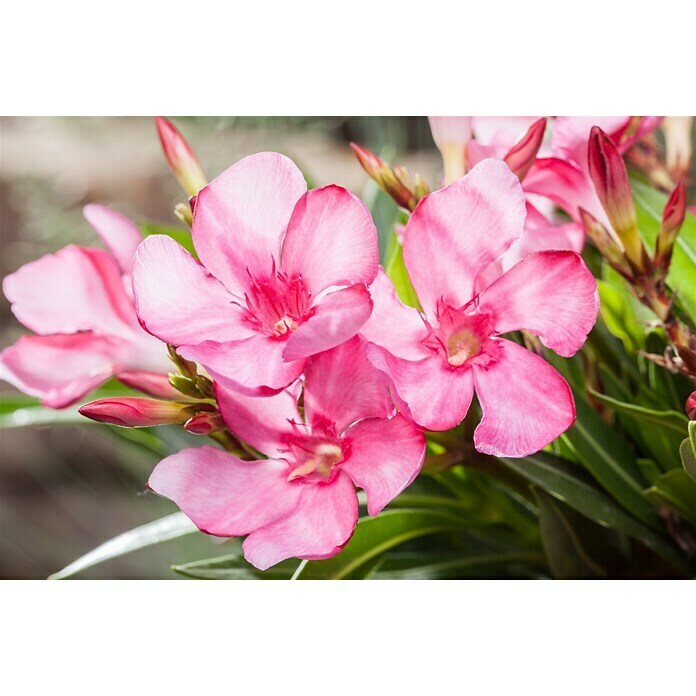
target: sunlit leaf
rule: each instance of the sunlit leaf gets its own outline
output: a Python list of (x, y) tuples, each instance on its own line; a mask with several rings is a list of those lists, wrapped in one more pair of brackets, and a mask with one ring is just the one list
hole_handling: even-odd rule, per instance
[(696, 527), (696, 482), (683, 469), (676, 469), (663, 474), (654, 485), (646, 491), (646, 495), (657, 504), (663, 505), (677, 513)]
[(291, 559), (281, 562), (265, 571), (260, 571), (250, 564), (240, 554), (231, 554), (223, 556), (179, 565), (172, 566), (172, 570), (179, 574), (189, 578), (209, 580), (267, 579), (290, 579), (296, 570), (300, 562), (296, 559)]

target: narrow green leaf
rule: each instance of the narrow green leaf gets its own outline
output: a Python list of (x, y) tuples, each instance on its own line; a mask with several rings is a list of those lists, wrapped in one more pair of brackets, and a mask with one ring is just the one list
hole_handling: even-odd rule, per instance
[(658, 504), (663, 505), (677, 513), (696, 527), (696, 482), (683, 469), (676, 469), (663, 474), (657, 482), (646, 491), (646, 495)]
[(183, 536), (197, 531), (196, 527), (183, 512), (177, 512), (123, 533), (102, 544), (56, 573), (50, 576), (49, 579), (64, 579), (75, 575), (91, 567), (111, 559), (119, 557), (143, 548)]
[(524, 476), (530, 481), (557, 498), (578, 512), (602, 526), (614, 529), (640, 541), (676, 567), (685, 570), (687, 564), (678, 549), (668, 538), (652, 529), (622, 510), (610, 497), (582, 478), (576, 468), (565, 461), (543, 452), (522, 459), (500, 458), (506, 465)]
[(172, 566), (172, 570), (183, 576), (196, 579), (215, 580), (262, 579), (290, 579), (300, 563), (297, 559), (289, 559), (274, 566), (265, 571), (261, 571), (249, 564), (240, 554), (231, 554), (218, 557)]
[(337, 555), (326, 560), (310, 561), (294, 576), (298, 579), (343, 579), (356, 576), (362, 569), (387, 551), (405, 542), (428, 535), (459, 530), (466, 524), (463, 520), (441, 511), (401, 509), (386, 511), (375, 517), (362, 518), (357, 525), (354, 535), (343, 550)]
[(680, 446), (680, 455), (684, 469), (689, 476), (696, 482), (696, 452), (689, 437), (683, 440)]
[(94, 423), (78, 413), (77, 408), (72, 407), (58, 410), (40, 406), (28, 406), (0, 414), (0, 428), (15, 428), (45, 425), (70, 424), (81, 424)]
[(407, 272), (403, 257), (403, 249), (394, 232), (386, 252), (385, 272), (391, 280), (399, 297), (404, 304), (412, 307), (419, 308), (420, 306), (418, 299)]
[(575, 453), (578, 459), (607, 492), (635, 516), (645, 523), (657, 529), (661, 528), (660, 522), (654, 513), (650, 504), (644, 496), (640, 470), (637, 466), (629, 444), (621, 434), (606, 424), (596, 412), (580, 397), (575, 395), (577, 418), (575, 424), (567, 431), (561, 437)]

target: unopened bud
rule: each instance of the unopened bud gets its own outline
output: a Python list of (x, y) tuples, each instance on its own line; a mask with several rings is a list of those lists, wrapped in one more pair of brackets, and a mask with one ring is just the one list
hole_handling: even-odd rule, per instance
[(188, 420), (184, 425), (184, 429), (193, 434), (207, 436), (214, 432), (222, 431), (225, 427), (221, 419), (219, 413), (209, 412), (203, 412), (197, 414)]
[(681, 179), (688, 173), (692, 155), (692, 140), (691, 135), (693, 124), (693, 116), (682, 116), (680, 117), (666, 117), (662, 125), (665, 136), (666, 156), (666, 164), (675, 181)]
[(532, 124), (526, 132), (508, 152), (504, 160), (513, 173), (522, 181), (536, 159), (537, 155), (542, 143), (546, 127), (546, 118), (540, 118)]
[(174, 213), (178, 219), (182, 221), (187, 227), (191, 228), (193, 223), (193, 217), (191, 208), (188, 204), (180, 203), (174, 207)]
[(446, 185), (466, 175), (467, 146), (472, 136), (472, 117), (456, 116), (452, 117), (429, 117), (429, 122), (433, 139), (443, 159), (444, 178)]
[(190, 404), (179, 403), (138, 397), (132, 398), (110, 398), (94, 401), (84, 405), (79, 410), (80, 414), (95, 421), (123, 427), (146, 427), (169, 424), (181, 424), (190, 419), (191, 413), (185, 409), (190, 408)]
[(167, 119), (163, 117), (156, 117), (155, 119), (158, 133), (165, 157), (172, 172), (183, 189), (190, 196), (196, 195), (200, 189), (206, 185), (207, 181), (197, 157), (187, 142), (175, 126)]
[(404, 182), (398, 172), (376, 155), (367, 149), (355, 143), (350, 143), (350, 146), (364, 170), (374, 181), (402, 207), (410, 211), (414, 209), (418, 201), (415, 195)]
[(686, 190), (683, 182), (680, 182), (670, 196), (664, 209), (659, 232), (657, 237), (654, 261), (658, 274), (662, 278), (666, 277), (670, 265), (673, 249), (678, 235), (686, 217)]
[(579, 212), (587, 236), (594, 245), (611, 266), (618, 272), (625, 277), (630, 279), (633, 275), (633, 271), (631, 265), (628, 261), (620, 242), (613, 233), (606, 229), (606, 227), (587, 211), (580, 207)]
[(599, 199), (624, 247), (628, 258), (637, 270), (643, 273), (646, 269), (644, 248), (638, 232), (635, 208), (626, 168), (620, 153), (613, 141), (596, 125), (592, 128), (588, 145), (588, 158), (589, 172)]
[(696, 391), (693, 391), (687, 399), (685, 408), (687, 416), (690, 420), (696, 420)]
[(165, 374), (135, 371), (129, 372), (122, 372), (118, 374), (118, 380), (127, 386), (156, 398), (175, 400), (180, 399), (181, 395), (170, 383), (169, 376)]

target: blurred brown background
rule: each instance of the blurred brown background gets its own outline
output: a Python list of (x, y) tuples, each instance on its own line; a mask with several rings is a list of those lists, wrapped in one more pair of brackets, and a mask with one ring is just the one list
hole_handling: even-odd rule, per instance
[[(146, 221), (178, 225), (171, 208), (184, 198), (163, 159), (152, 120), (143, 118), (0, 118), (0, 270), (2, 277), (29, 261), (71, 243), (100, 245), (81, 213), (82, 206), (93, 201), (110, 205), (140, 223)], [(45, 578), (109, 538), (175, 510), (173, 503), (143, 492), (144, 483), (159, 456), (116, 436), (107, 426), (89, 425), (0, 429), (0, 578)], [(426, 181), (436, 182), (440, 167), (425, 118), (385, 117), (345, 118), (173, 118), (199, 156), (209, 179), (243, 156), (265, 150), (277, 150), (292, 158), (316, 186), (336, 182), (353, 190), (370, 205), (378, 193), (352, 156), (347, 141), (355, 140), (421, 173)], [(95, 567), (81, 576), (96, 578), (173, 578), (169, 565), (220, 554), (219, 542), (196, 533)], [(0, 307), (0, 349), (12, 343), (24, 330), (14, 319), (3, 296)], [(172, 449), (181, 446), (179, 432), (162, 430)], [(0, 397), (13, 389), (0, 381)], [(378, 228), (384, 226), (375, 213)]]

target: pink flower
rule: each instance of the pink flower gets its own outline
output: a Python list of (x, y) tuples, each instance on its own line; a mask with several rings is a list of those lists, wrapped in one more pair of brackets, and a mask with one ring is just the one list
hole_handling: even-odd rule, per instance
[(0, 354), (0, 376), (27, 394), (40, 398), (45, 405), (56, 408), (66, 407), (112, 377), (127, 371), (166, 373), (170, 366), (165, 347), (140, 328), (134, 309), (130, 276), (135, 250), (143, 236), (130, 220), (104, 206), (90, 205), (84, 208), (84, 215), (110, 251), (71, 245), (27, 264), (4, 279), (3, 290), (18, 320), (37, 335), (23, 336)]
[(270, 458), (246, 462), (213, 447), (190, 448), (165, 459), (155, 468), (148, 485), (155, 491), (175, 501), (202, 531), (218, 536), (248, 536), (243, 545), (246, 560), (263, 570), (289, 557), (317, 559), (335, 555), (351, 537), (359, 515), (355, 485), (365, 489), (369, 515), (375, 515), (414, 480), (422, 464), (425, 451), (424, 435), (393, 409), (384, 375), (373, 367), (366, 356), (366, 344), (357, 336), (343, 344), (308, 360), (304, 389), (304, 419), (297, 408), (298, 389), (292, 388), (270, 397), (249, 397), (217, 385), (217, 399), (223, 419), (236, 435)]
[(307, 357), (331, 348), (354, 336), (369, 316), (373, 306), (366, 286), (375, 278), (378, 264), (377, 232), (367, 209), (353, 194), (335, 185), (307, 191), (303, 175), (288, 158), (276, 153), (262, 153), (242, 159), (201, 190), (197, 198), (192, 231), (195, 247), (202, 264), (169, 237), (151, 235), (137, 250), (134, 272), (134, 285), (138, 315), (144, 327), (162, 340), (177, 346), (182, 357), (203, 364), (217, 380), (249, 395), (269, 395), (285, 388), (302, 373)]
[(599, 304), (595, 280), (578, 254), (567, 251), (544, 251), (529, 254), (477, 295), (478, 276), (522, 236), (525, 220), (525, 198), (518, 179), (503, 162), (491, 159), (479, 163), (466, 177), (422, 199), (409, 221), (404, 237), (404, 260), (424, 313), (402, 305), (385, 275), (380, 273), (371, 288), (376, 308), (361, 334), (375, 345), (369, 349), (370, 359), (392, 379), (401, 409), (423, 428), (442, 431), (456, 426), (466, 415), (475, 390), (484, 414), (473, 439), (478, 450), (488, 454), (521, 457), (543, 448), (574, 423), (575, 411), (571, 391), (561, 376), (541, 358), (499, 335), (522, 329), (538, 335), (542, 343), (564, 357), (572, 356), (583, 344), (596, 319)]

